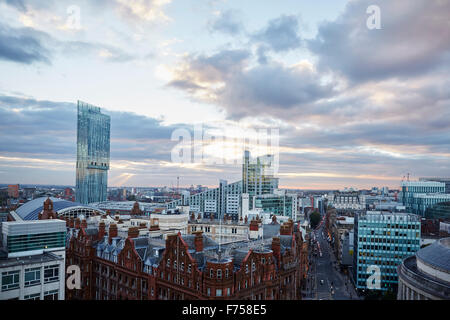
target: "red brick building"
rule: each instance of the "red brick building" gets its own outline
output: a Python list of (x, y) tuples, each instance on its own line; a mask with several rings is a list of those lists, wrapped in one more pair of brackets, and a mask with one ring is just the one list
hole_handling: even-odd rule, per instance
[(117, 299), (140, 300), (243, 299), (269, 300), (274, 299), (301, 299), (300, 289), (306, 277), (307, 257), (307, 244), (303, 240), (299, 227), (291, 221), (280, 226), (280, 234), (270, 239), (222, 245), (219, 253), (217, 243), (199, 232), (191, 235), (171, 234), (165, 240), (161, 238), (139, 237), (139, 228), (130, 228), (126, 240), (117, 236), (117, 227), (113, 222), (109, 225), (107, 233), (105, 222), (101, 222), (97, 227), (88, 227), (86, 221), (74, 220), (67, 220), (68, 228), (68, 236), (66, 258), (66, 265), (76, 264), (80, 266), (82, 277), (81, 290), (67, 290), (65, 299), (84, 299), (113, 300)]

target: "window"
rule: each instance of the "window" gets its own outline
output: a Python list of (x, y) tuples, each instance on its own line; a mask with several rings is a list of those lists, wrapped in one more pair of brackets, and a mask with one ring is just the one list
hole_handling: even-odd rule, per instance
[(210, 278), (213, 278), (214, 276), (214, 271), (211, 267), (210, 272)]
[(221, 295), (222, 297), (222, 289), (216, 289), (216, 296), (220, 297)]
[(2, 291), (5, 291), (14, 289), (19, 288), (19, 276), (20, 272), (18, 269), (17, 271), (13, 271), (5, 272), (2, 273)]
[(40, 300), (40, 293), (36, 293), (36, 294), (25, 295), (24, 298), (24, 300)]
[(35, 285), (40, 284), (41, 270), (40, 266), (39, 268), (35, 268), (25, 269), (25, 287), (27, 287)]
[(227, 296), (230, 296), (231, 294), (231, 289), (229, 288), (227, 288)]
[(44, 292), (44, 300), (58, 300), (58, 293), (59, 293), (58, 289), (54, 290)]
[(222, 278), (222, 271), (223, 270), (219, 269), (217, 271), (217, 278), (220, 279)]
[(207, 295), (210, 296), (210, 288), (207, 288)]
[(188, 273), (191, 273), (191, 264), (189, 264), (188, 267)]
[(180, 266), (182, 272), (183, 270), (184, 272), (184, 262), (182, 262)]
[(226, 269), (225, 272), (226, 279), (227, 278), (229, 277), (229, 269)]

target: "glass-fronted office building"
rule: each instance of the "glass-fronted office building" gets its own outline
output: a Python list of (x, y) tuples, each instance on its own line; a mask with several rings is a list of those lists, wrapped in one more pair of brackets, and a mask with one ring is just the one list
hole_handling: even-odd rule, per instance
[[(420, 216), (407, 213), (395, 213), (375, 211), (368, 211), (355, 215), (353, 270), (357, 288), (361, 290), (373, 289), (385, 291), (390, 290), (395, 290), (398, 284), (397, 267), (406, 258), (413, 255), (420, 249), (421, 229)], [(374, 272), (378, 267), (380, 272), (379, 287), (372, 281)]]
[(298, 206), (297, 195), (293, 194), (288, 194), (284, 193), (282, 194), (267, 194), (256, 196), (254, 199), (255, 204), (253, 205), (256, 209), (260, 208), (264, 212), (273, 214), (279, 216), (287, 216), (296, 221), (297, 215), (297, 208)]
[(107, 173), (109, 169), (110, 155), (110, 116), (101, 113), (100, 108), (80, 101), (78, 101), (78, 120), (77, 143), (76, 187), (76, 200), (80, 203), (84, 204), (105, 201), (107, 196)]
[(400, 198), (407, 211), (424, 217), (427, 209), (438, 203), (450, 201), (450, 194), (446, 193), (446, 183), (438, 181), (403, 181), (401, 184), (401, 189)]
[(250, 159), (250, 152), (244, 151), (244, 162), (242, 168), (242, 180), (228, 184), (226, 180), (220, 180), (219, 187), (195, 194), (186, 196), (182, 195), (182, 199), (176, 200), (168, 203), (166, 208), (171, 209), (181, 205), (189, 205), (191, 211), (204, 213), (204, 217), (209, 217), (213, 212), (216, 218), (222, 218), (225, 213), (231, 216), (233, 220), (238, 220), (242, 209), (242, 194), (247, 193), (249, 197), (249, 209), (253, 209), (253, 198), (258, 195), (273, 194), (278, 188), (278, 179), (273, 175), (274, 159), (274, 155), (268, 155), (259, 157), (252, 161)]

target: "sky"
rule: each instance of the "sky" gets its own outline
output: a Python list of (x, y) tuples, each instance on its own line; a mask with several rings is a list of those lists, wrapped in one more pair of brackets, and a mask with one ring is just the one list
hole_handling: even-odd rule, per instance
[[(220, 178), (233, 182), (240, 179), (241, 169), (239, 162), (245, 137), (252, 155), (265, 154), (262, 141), (270, 135), (279, 160), (278, 174), (281, 187), (305, 189), (341, 189), (345, 187), (369, 188), (373, 186), (398, 188), (403, 177), (409, 173), (412, 179), (425, 176), (450, 176), (450, 0), (314, 0), (130, 0), (57, 0), (4, 0), (0, 5), (0, 183), (75, 185), (76, 155), (76, 102), (80, 100), (102, 107), (102, 112), (111, 116), (111, 164), (108, 186), (174, 186), (180, 176), (180, 186), (201, 185), (216, 186)], [(199, 145), (204, 157), (180, 164), (173, 156), (182, 148), (188, 153), (196, 143), (186, 139), (186, 131), (193, 140), (195, 128), (201, 126), (203, 138)], [(368, 28), (374, 13), (367, 8), (372, 5), (379, 7), (379, 28)]]

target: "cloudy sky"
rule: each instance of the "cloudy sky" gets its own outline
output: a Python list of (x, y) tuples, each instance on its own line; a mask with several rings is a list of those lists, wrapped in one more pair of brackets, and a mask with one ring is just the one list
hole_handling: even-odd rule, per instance
[[(397, 188), (403, 176), (450, 176), (450, 0), (314, 0), (95, 0), (7, 0), (0, 3), (0, 183), (75, 184), (76, 142), (76, 100), (82, 100), (101, 107), (104, 113), (111, 115), (111, 168), (109, 175), (109, 186), (176, 186), (176, 177), (180, 175), (180, 185), (201, 184), (215, 186), (220, 178), (235, 181), (241, 177), (239, 164), (201, 161), (180, 164), (173, 161), (172, 152), (179, 142), (172, 140), (172, 135), (181, 129), (193, 132), (194, 125), (202, 125), (205, 132), (225, 139), (204, 139), (201, 147), (205, 155), (222, 155), (227, 159), (240, 158), (231, 145), (254, 130), (278, 131), (280, 186), (289, 188), (320, 189), (383, 186)], [(366, 9), (372, 4), (380, 8), (380, 29), (369, 29), (366, 24), (371, 15)]]

